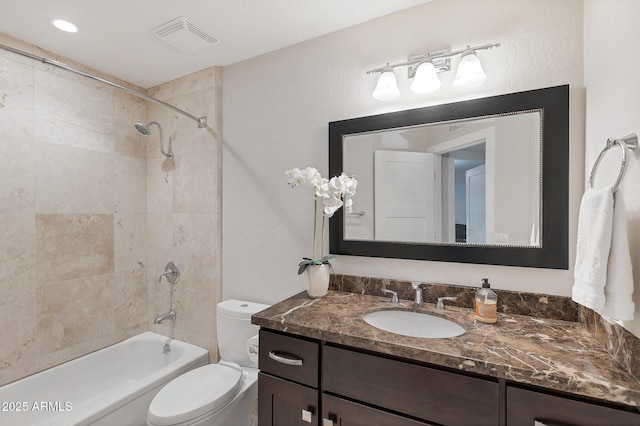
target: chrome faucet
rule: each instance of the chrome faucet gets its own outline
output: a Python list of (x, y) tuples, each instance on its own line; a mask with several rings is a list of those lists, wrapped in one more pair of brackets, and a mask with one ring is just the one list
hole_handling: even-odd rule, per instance
[(154, 321), (154, 325), (157, 324), (161, 324), (161, 322), (167, 319), (171, 320), (175, 320), (176, 316), (176, 312), (172, 309), (170, 312), (163, 314), (157, 315)]
[(422, 292), (423, 287), (423, 283), (413, 281), (415, 282), (411, 282), (413, 289), (415, 293), (413, 306), (416, 307), (422, 307), (423, 305), (423, 290)]
[(445, 305), (444, 305), (443, 301), (447, 300), (452, 301), (457, 300), (457, 297), (438, 297), (437, 300), (436, 309), (440, 309), (442, 310), (446, 309)]
[(397, 292), (390, 290), (386, 289), (382, 289), (382, 292), (386, 294), (391, 294), (392, 296), (390, 302), (392, 304), (399, 304), (399, 302)]

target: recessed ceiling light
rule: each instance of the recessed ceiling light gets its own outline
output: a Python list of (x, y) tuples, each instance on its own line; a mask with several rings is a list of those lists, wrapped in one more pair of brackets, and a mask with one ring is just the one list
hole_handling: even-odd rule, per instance
[(71, 33), (74, 33), (78, 31), (78, 27), (74, 24), (70, 22), (63, 19), (58, 18), (54, 18), (51, 20), (51, 24), (55, 26), (57, 28), (63, 31)]

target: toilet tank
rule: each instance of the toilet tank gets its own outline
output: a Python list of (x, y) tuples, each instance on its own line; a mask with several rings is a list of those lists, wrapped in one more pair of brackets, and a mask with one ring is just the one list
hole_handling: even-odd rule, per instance
[(248, 340), (258, 334), (259, 328), (258, 326), (251, 324), (251, 316), (256, 313), (270, 306), (268, 305), (257, 303), (231, 299), (218, 303), (216, 311), (218, 347), (222, 360), (234, 362), (242, 366), (249, 367), (257, 367), (257, 362), (250, 360), (245, 348)]

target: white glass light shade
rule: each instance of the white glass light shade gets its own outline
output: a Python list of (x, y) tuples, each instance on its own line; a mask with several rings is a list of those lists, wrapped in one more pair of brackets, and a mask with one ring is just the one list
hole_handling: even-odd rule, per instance
[(466, 89), (475, 87), (483, 83), (487, 79), (487, 75), (483, 71), (481, 64), (474, 51), (473, 50), (464, 53), (459, 63), (456, 76), (453, 82), (453, 86), (460, 89)]
[(395, 99), (401, 94), (397, 85), (396, 77), (392, 69), (388, 69), (390, 70), (382, 72), (378, 80), (376, 87), (371, 95), (376, 99), (386, 101)]
[(421, 94), (433, 92), (441, 86), (441, 83), (437, 75), (437, 72), (432, 62), (424, 62), (418, 66), (413, 81), (410, 86), (410, 90), (415, 93)]

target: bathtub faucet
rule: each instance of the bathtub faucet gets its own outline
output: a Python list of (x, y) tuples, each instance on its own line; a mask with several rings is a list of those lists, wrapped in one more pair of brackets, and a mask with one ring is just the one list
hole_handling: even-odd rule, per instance
[(154, 321), (154, 325), (157, 324), (161, 324), (161, 322), (167, 319), (171, 320), (175, 320), (176, 316), (176, 312), (172, 309), (170, 312), (163, 314), (157, 315)]

